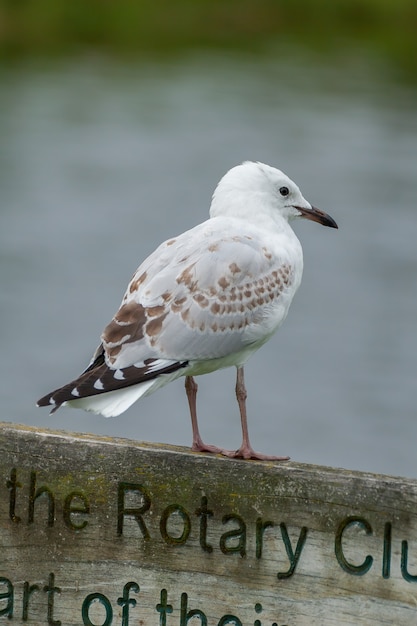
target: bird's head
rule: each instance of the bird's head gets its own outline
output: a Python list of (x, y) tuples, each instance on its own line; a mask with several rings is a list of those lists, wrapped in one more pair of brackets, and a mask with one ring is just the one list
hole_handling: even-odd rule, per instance
[(213, 195), (210, 211), (210, 217), (225, 216), (236, 217), (262, 223), (264, 216), (269, 216), (275, 219), (283, 218), (287, 221), (300, 217), (312, 220), (329, 227), (338, 228), (337, 224), (329, 215), (313, 206), (305, 199), (297, 185), (281, 171), (264, 163), (247, 161), (228, 171), (219, 182)]

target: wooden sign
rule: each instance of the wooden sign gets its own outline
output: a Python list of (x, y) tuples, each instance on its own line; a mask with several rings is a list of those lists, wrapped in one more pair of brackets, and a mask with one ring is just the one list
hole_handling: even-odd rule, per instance
[(136, 443), (131, 441), (31, 429), (7, 424), (0, 424), (0, 623), (13, 624), (100, 626), (244, 626), (417, 625), (417, 481), (298, 464), (240, 461), (200, 454), (182, 448)]

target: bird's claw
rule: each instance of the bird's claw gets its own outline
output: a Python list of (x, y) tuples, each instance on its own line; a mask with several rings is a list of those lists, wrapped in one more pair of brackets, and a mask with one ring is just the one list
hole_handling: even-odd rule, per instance
[(259, 453), (254, 450), (250, 447), (242, 446), (237, 450), (227, 450), (213, 445), (205, 444), (202, 440), (193, 442), (192, 449), (193, 451), (217, 454), (231, 458), (250, 460), (271, 461), (287, 461), (291, 458), (288, 456), (278, 456)]
[(282, 456), (270, 455), (257, 452), (251, 448), (244, 447), (240, 447), (239, 449), (234, 451), (224, 450), (221, 451), (221, 454), (230, 458), (233, 458), (249, 460), (272, 461), (287, 461), (291, 458), (288, 456)]

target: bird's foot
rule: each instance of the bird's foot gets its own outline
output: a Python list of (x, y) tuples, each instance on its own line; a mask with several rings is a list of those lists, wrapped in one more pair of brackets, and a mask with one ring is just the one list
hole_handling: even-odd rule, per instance
[(193, 441), (192, 448), (191, 446), (192, 451), (201, 452), (206, 452), (214, 454), (223, 454), (224, 451), (220, 448), (216, 446), (208, 444), (206, 444), (200, 439)]
[(191, 450), (199, 452), (205, 452), (225, 456), (229, 458), (233, 458), (249, 460), (274, 461), (286, 461), (291, 458), (288, 456), (281, 456), (269, 455), (256, 452), (252, 447), (243, 445), (237, 450), (228, 450), (212, 445), (206, 444), (200, 439), (193, 441)]
[(230, 458), (244, 459), (248, 460), (275, 461), (287, 461), (291, 458), (288, 456), (281, 456), (269, 455), (256, 452), (252, 447), (243, 445), (237, 450), (233, 451), (225, 450), (221, 450), (221, 454)]

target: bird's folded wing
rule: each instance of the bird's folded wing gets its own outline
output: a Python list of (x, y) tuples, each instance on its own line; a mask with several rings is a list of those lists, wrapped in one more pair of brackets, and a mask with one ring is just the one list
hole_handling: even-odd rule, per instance
[(174, 376), (191, 361), (201, 363), (239, 353), (252, 343), (264, 340), (285, 313), (285, 301), (295, 288), (293, 271), (285, 255), (269, 248), (253, 227), (236, 234), (241, 223), (235, 224), (229, 219), (216, 218), (208, 221), (163, 244), (139, 267), (128, 286), (120, 308), (102, 334), (102, 342), (86, 370), (76, 379), (39, 400), (39, 406), (55, 405), (54, 411), (65, 402), (121, 389), (149, 381), (162, 375)]
[(268, 248), (257, 235), (257, 229), (246, 230), (240, 234), (228, 235), (225, 227), (231, 224), (220, 218), (210, 220), (161, 245), (137, 270), (128, 287), (119, 310), (104, 331), (102, 337), (107, 365), (115, 369), (122, 369), (151, 358), (178, 362), (217, 359), (240, 351), (252, 341), (262, 339), (262, 333), (269, 334), (268, 319), (276, 317), (285, 294), (292, 290), (293, 275), (292, 268), (285, 257)]

